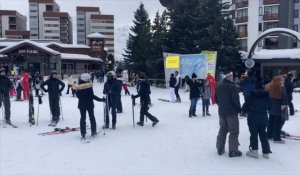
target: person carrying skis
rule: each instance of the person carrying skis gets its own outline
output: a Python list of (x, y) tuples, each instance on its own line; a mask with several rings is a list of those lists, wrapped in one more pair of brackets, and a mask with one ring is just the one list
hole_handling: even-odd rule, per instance
[(218, 133), (216, 147), (217, 147), (218, 155), (221, 155), (225, 153), (225, 148), (226, 139), (228, 132), (230, 133), (229, 138), (229, 157), (237, 157), (242, 156), (242, 152), (238, 150), (239, 143), (238, 139), (239, 133), (239, 122), (238, 115), (241, 111), (240, 99), (238, 91), (233, 81), (233, 72), (226, 72), (225, 77), (222, 83), (217, 87), (216, 92), (216, 102), (218, 106), (219, 118), (219, 122), (220, 128)]
[(140, 76), (139, 81), (140, 79), (140, 87), (137, 95), (132, 95), (131, 97), (133, 101), (133, 105), (135, 106), (135, 98), (141, 98), (140, 118), (140, 121), (136, 123), (138, 124), (136, 125), (143, 126), (144, 124), (144, 116), (148, 117), (153, 123), (152, 124), (153, 128), (159, 121), (159, 120), (148, 112), (149, 108), (150, 100), (150, 92), (151, 94), (150, 88), (150, 84), (145, 74), (141, 72)]
[[(53, 71), (50, 76), (50, 78), (41, 84), (41, 88), (44, 92), (48, 92), (49, 96), (49, 103), (52, 116), (52, 118), (51, 122), (49, 126), (57, 126), (55, 125), (59, 122), (60, 112), (60, 108), (59, 104), (60, 100), (60, 95), (63, 90), (65, 86), (65, 85), (62, 81), (57, 78), (57, 72), (55, 71)], [(47, 89), (45, 88), (47, 85)]]
[(100, 102), (104, 102), (107, 100), (104, 98), (100, 98), (95, 95), (94, 96), (93, 87), (93, 83), (91, 83), (91, 77), (88, 73), (84, 73), (83, 75), (82, 73), (79, 79), (79, 84), (77, 87), (77, 92), (76, 94), (79, 100), (78, 103), (78, 107), (80, 111), (81, 116), (80, 121), (80, 128), (82, 139), (85, 139), (86, 131), (86, 112), (88, 112), (90, 120), (91, 128), (91, 137), (93, 137), (97, 135), (96, 119), (95, 120), (94, 111), (94, 104), (93, 100), (95, 100)]
[(255, 158), (258, 158), (258, 135), (259, 137), (261, 142), (263, 155), (264, 158), (268, 158), (271, 152), (266, 131), (268, 120), (268, 110), (270, 106), (269, 99), (269, 93), (265, 91), (262, 82), (262, 80), (257, 80), (255, 90), (251, 91), (250, 95), (248, 100), (243, 107), (243, 111), (248, 114), (248, 116), (247, 120), (250, 133), (250, 144), (249, 149), (250, 149), (246, 154), (247, 156)]
[(9, 91), (12, 87), (12, 83), (8, 77), (6, 77), (5, 69), (3, 68), (1, 68), (0, 71), (0, 107), (2, 107), (2, 103), (3, 104), (5, 112), (5, 121), (7, 124), (11, 124), (11, 119), (10, 121), (11, 115), (11, 110), (10, 112), (11, 105), (10, 100)]
[(192, 75), (192, 79), (190, 79), (187, 75), (185, 78), (186, 83), (189, 85), (190, 91), (190, 97), (191, 103), (189, 111), (189, 117), (195, 116), (195, 117), (197, 116), (196, 113), (197, 102), (200, 97), (200, 91), (201, 83), (197, 81), (197, 76), (194, 72)]
[(119, 84), (116, 79), (116, 75), (114, 71), (109, 71), (107, 74), (107, 81), (104, 85), (103, 94), (105, 94), (107, 97), (108, 106), (106, 108), (106, 119), (105, 128), (109, 129), (109, 122), (110, 124), (109, 115), (109, 111), (111, 108), (112, 120), (112, 129), (116, 129), (117, 116), (116, 112), (116, 108), (119, 101), (119, 97), (121, 90), (122, 87)]

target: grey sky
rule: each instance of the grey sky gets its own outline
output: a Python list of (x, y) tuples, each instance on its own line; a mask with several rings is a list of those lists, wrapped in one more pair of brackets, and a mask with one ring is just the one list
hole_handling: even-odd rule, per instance
[[(104, 14), (111, 14), (115, 15), (115, 26), (120, 27), (126, 25), (132, 25), (133, 13), (139, 6), (140, 2), (144, 3), (146, 8), (149, 13), (150, 18), (153, 18), (158, 9), (161, 13), (164, 9), (164, 7), (160, 5), (159, 0), (55, 0), (60, 6), (62, 12), (69, 12), (70, 16), (74, 19), (76, 19), (76, 6), (96, 6), (100, 7), (100, 11)], [(23, 15), (27, 16), (29, 21), (28, 14), (28, 0), (0, 0), (0, 9), (9, 10), (17, 10)]]

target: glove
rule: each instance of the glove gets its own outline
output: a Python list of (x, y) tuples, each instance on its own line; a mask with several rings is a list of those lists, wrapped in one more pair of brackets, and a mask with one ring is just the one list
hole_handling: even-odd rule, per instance
[(103, 102), (106, 102), (107, 99), (104, 97), (102, 98)]
[(134, 95), (131, 95), (132, 100), (136, 99), (135, 98)]

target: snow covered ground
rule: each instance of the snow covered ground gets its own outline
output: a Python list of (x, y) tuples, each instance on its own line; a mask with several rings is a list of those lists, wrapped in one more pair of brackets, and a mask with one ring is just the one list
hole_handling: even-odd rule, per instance
[[(190, 103), (188, 99), (188, 93), (180, 92), (183, 102), (174, 104), (156, 100), (160, 98), (169, 98), (169, 89), (159, 89), (152, 87), (152, 101), (154, 105), (149, 111), (161, 121), (154, 129), (149, 121), (144, 127), (133, 128), (132, 121), (131, 101), (130, 96), (122, 96), (124, 113), (118, 115), (117, 130), (107, 130), (105, 135), (100, 135), (89, 144), (81, 144), (80, 139), (80, 133), (76, 132), (50, 136), (40, 136), (38, 133), (54, 130), (47, 126), (50, 120), (47, 95), (43, 99), (44, 103), (40, 107), (40, 113), (39, 126), (28, 127), (28, 102), (12, 102), (12, 121), (20, 127), (16, 129), (9, 127), (0, 129), (0, 175), (20, 174), (33, 175), (51, 175), (55, 174), (66, 175), (73, 175), (82, 174), (86, 175), (101, 174), (110, 174), (114, 175), (123, 174), (173, 174), (226, 174), (230, 175), (237, 174), (271, 174), (300, 174), (299, 158), (300, 154), (300, 141), (287, 140), (285, 145), (270, 143), (272, 152), (269, 160), (261, 158), (255, 159), (244, 156), (249, 147), (249, 133), (246, 119), (240, 119), (240, 149), (244, 155), (240, 158), (228, 158), (228, 150), (224, 156), (217, 156), (215, 145), (216, 138), (219, 126), (218, 124), (217, 105), (210, 108), (213, 117), (203, 117), (199, 115), (201, 110), (201, 102), (198, 103), (198, 117), (190, 119), (188, 115), (188, 108)], [(80, 116), (77, 106), (77, 99), (63, 93), (62, 99), (63, 113), (64, 119), (56, 127), (78, 127)], [(300, 113), (296, 113), (284, 126), (284, 130), (295, 135), (300, 135)], [(96, 102), (95, 112), (98, 129), (103, 125), (103, 104)], [(300, 93), (295, 93), (294, 102), (295, 108), (300, 110)], [(102, 85), (97, 84), (94, 88), (95, 94), (102, 97)], [(139, 117), (139, 106), (135, 106), (136, 122)], [(135, 92), (135, 88), (130, 88), (130, 92)], [(36, 109), (37, 114), (37, 105), (35, 101)]]

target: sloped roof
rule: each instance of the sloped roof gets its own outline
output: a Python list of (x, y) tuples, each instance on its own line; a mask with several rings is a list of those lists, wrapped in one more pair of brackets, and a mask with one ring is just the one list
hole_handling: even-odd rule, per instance
[(61, 59), (64, 60), (75, 60), (86, 61), (90, 61), (103, 62), (103, 60), (99, 58), (92, 57), (88, 55), (78, 54), (77, 54), (61, 53)]
[(26, 44), (28, 44), (38, 48), (49, 54), (54, 55), (59, 55), (60, 53), (54, 50), (47, 47), (43, 44), (34, 42), (35, 41), (27, 40), (23, 40), (25, 41), (17, 42), (6, 47), (0, 50), (0, 53), (4, 54), (18, 47), (18, 46), (22, 46)]
[(86, 37), (89, 38), (107, 38), (105, 36), (100, 33), (96, 32), (91, 34), (90, 34)]
[(62, 48), (91, 48), (89, 46), (85, 45), (80, 45), (66, 44), (55, 42), (50, 42), (52, 43), (47, 43), (45, 46), (55, 45)]

